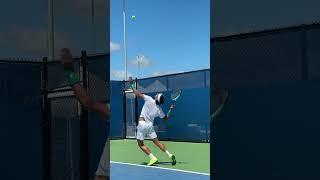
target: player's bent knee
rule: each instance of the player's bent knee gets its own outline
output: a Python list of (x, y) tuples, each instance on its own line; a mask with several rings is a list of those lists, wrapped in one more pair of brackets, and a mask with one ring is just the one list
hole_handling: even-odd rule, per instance
[(139, 141), (138, 139), (138, 146), (140, 147), (144, 146), (144, 142), (143, 141)]
[(157, 138), (152, 140), (154, 144), (161, 144), (159, 140)]

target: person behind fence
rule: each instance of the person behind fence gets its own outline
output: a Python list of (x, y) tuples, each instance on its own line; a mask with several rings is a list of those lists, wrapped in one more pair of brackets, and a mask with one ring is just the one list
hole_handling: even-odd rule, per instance
[[(108, 102), (107, 104), (100, 102), (95, 101), (92, 97), (90, 97), (86, 91), (82, 86), (80, 83), (80, 79), (78, 74), (74, 71), (73, 61), (72, 55), (70, 49), (66, 48), (62, 48), (60, 52), (60, 55), (61, 61), (64, 66), (64, 74), (68, 84), (72, 89), (77, 98), (83, 107), (87, 110), (96, 112), (100, 114), (104, 117), (107, 122), (109, 122), (110, 112), (110, 108)], [(109, 180), (109, 158), (109, 140), (107, 139), (105, 143), (98, 167), (95, 174), (95, 180), (102, 180), (106, 179)]]
[(149, 156), (150, 160), (148, 164), (146, 165), (151, 166), (158, 162), (158, 159), (153, 155), (151, 151), (144, 143), (144, 139), (145, 137), (149, 137), (155, 145), (168, 155), (169, 159), (171, 159), (173, 165), (177, 164), (176, 163), (176, 159), (174, 155), (169, 152), (165, 145), (160, 142), (157, 137), (157, 135), (155, 131), (153, 126), (153, 122), (156, 117), (160, 117), (164, 120), (168, 120), (170, 118), (170, 114), (171, 114), (174, 107), (174, 104), (171, 105), (169, 110), (166, 116), (163, 112), (161, 105), (164, 104), (165, 98), (163, 94), (159, 93), (155, 95), (154, 99), (151, 97), (147, 95), (141, 93), (137, 90), (136, 89), (134, 81), (133, 82), (131, 77), (130, 80), (130, 85), (132, 90), (136, 97), (140, 97), (144, 100), (144, 104), (142, 108), (138, 123), (137, 130), (137, 139), (138, 145), (143, 152)]

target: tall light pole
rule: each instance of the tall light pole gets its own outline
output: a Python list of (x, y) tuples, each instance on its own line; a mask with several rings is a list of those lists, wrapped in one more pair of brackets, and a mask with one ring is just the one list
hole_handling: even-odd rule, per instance
[(92, 52), (96, 52), (96, 46), (95, 48), (96, 43), (95, 38), (96, 40), (96, 36), (95, 21), (95, 1), (93, 0), (91, 0), (91, 18), (92, 34)]
[(48, 0), (48, 29), (47, 34), (48, 42), (47, 40), (48, 46), (48, 57), (49, 61), (52, 61), (54, 58), (54, 30), (53, 23), (54, 25), (53, 8), (53, 0)]
[(125, 73), (125, 80), (127, 80), (127, 59), (126, 44), (126, 20), (125, 5), (125, 0), (123, 0), (123, 24), (124, 38), (123, 36), (124, 40), (124, 57)]
[(140, 69), (142, 61), (142, 58), (145, 58), (141, 55), (137, 55), (137, 59), (138, 69), (138, 74), (140, 79), (141, 77), (140, 78), (141, 73), (140, 75)]

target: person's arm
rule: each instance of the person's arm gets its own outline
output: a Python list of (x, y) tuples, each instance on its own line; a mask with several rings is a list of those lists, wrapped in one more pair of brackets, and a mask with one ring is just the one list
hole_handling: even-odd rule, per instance
[(129, 78), (130, 87), (135, 95), (137, 97), (141, 97), (144, 101), (145, 99), (145, 98), (144, 94), (140, 93), (137, 89), (136, 90), (135, 83), (132, 79), (132, 77)]
[(108, 102), (107, 104), (99, 102), (96, 102), (93, 98), (89, 96), (83, 87), (79, 84), (76, 84), (72, 86), (72, 89), (80, 102), (81, 105), (86, 109), (90, 111), (95, 111), (102, 115), (106, 118), (107, 121), (109, 121), (110, 115), (110, 108)]
[(169, 120), (171, 116), (173, 110), (175, 106), (176, 105), (172, 104), (169, 109), (168, 113), (165, 115), (164, 116), (162, 119), (165, 120)]
[(88, 95), (86, 91), (80, 84), (80, 79), (78, 74), (74, 72), (73, 65), (73, 61), (71, 53), (69, 49), (64, 47), (61, 51), (61, 59), (62, 63), (64, 66), (64, 73), (67, 80), (68, 85), (71, 86), (73, 91), (77, 97), (77, 98), (80, 102), (80, 104), (84, 106), (84, 108), (91, 111), (95, 111), (99, 113), (105, 117), (107, 121), (109, 121), (110, 113), (110, 111), (109, 104), (102, 103), (100, 102), (96, 102), (93, 98)]
[(144, 94), (140, 93), (138, 90), (134, 89), (132, 89), (134, 94), (135, 94), (136, 97), (141, 97), (144, 101), (145, 99), (145, 98)]

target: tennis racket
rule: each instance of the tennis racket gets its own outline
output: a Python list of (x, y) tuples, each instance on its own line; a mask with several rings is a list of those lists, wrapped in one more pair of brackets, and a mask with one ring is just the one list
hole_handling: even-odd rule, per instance
[(174, 105), (175, 103), (180, 96), (181, 96), (181, 92), (183, 92), (181, 90), (177, 90), (171, 93), (171, 98), (173, 102)]

